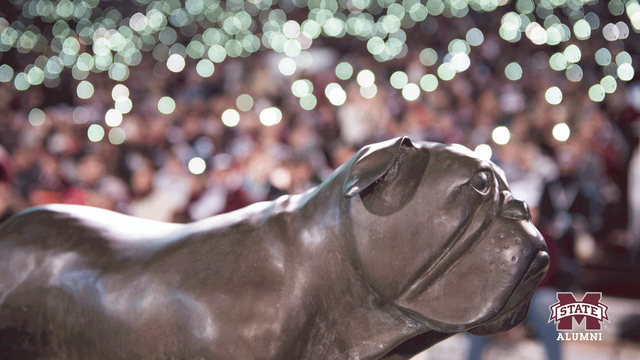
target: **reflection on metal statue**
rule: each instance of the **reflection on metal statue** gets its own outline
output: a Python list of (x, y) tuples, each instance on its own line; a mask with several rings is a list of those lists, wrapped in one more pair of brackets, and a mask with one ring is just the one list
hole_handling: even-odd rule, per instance
[(488, 336), (511, 329), (525, 319), (534, 289), (546, 272), (549, 260), (543, 238), (531, 222), (527, 203), (513, 198), (501, 169), (461, 146), (411, 141), (405, 137), (366, 146), (318, 187), (300, 195), (287, 196), (186, 225), (159, 223), (88, 207), (56, 205), (28, 209), (0, 226), (0, 352), (14, 359), (407, 359), (459, 331)]

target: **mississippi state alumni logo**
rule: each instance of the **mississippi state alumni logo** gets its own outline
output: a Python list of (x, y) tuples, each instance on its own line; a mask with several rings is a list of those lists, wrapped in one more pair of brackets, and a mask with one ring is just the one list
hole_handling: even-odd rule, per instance
[[(572, 331), (574, 325), (573, 318), (579, 326), (586, 318), (585, 327), (587, 331), (601, 331), (603, 321), (609, 321), (607, 312), (608, 308), (605, 304), (601, 303), (602, 296), (602, 292), (587, 292), (579, 302), (571, 292), (558, 292), (557, 295), (558, 302), (550, 306), (550, 315), (549, 322), (554, 321), (558, 331)], [(601, 333), (599, 337), (595, 336), (590, 336), (595, 340), (601, 340)], [(581, 340), (588, 340), (586, 334), (580, 337)], [(570, 340), (562, 338), (562, 334), (559, 334), (558, 340)], [(579, 336), (573, 336), (575, 341)], [(565, 335), (568, 338), (569, 333)]]

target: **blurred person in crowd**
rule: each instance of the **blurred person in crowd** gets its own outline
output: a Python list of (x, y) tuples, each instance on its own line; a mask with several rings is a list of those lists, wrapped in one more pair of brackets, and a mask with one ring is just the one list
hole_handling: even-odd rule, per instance
[(89, 154), (82, 157), (77, 164), (76, 173), (78, 183), (70, 188), (64, 196), (64, 202), (72, 204), (88, 205), (106, 209), (124, 211), (129, 200), (129, 192), (127, 187), (123, 180), (108, 173), (106, 165), (102, 157), (97, 154)]
[(251, 202), (263, 201), (267, 199), (271, 185), (269, 181), (269, 174), (276, 168), (277, 162), (270, 154), (256, 150), (248, 160), (246, 164), (246, 170), (243, 182), (243, 188), (244, 192)]
[(530, 206), (533, 222), (537, 224), (540, 201), (545, 185), (550, 181), (558, 177), (559, 169), (554, 159), (542, 153), (537, 145), (531, 142), (524, 142), (514, 139), (507, 144), (498, 148), (497, 160), (504, 171), (509, 182), (509, 186), (515, 197), (525, 200)]
[(631, 240), (637, 252), (640, 247), (640, 146), (637, 146), (633, 154), (630, 162), (629, 177), (628, 181), (629, 187), (629, 225)]
[(12, 216), (15, 212), (13, 208), (13, 188), (9, 182), (0, 180), (0, 224)]
[(40, 174), (40, 170), (38, 165), (37, 158), (39, 150), (35, 148), (20, 148), (13, 154), (12, 159), (13, 170), (15, 175), (13, 181), (16, 191), (23, 199), (28, 199), (30, 191), (35, 187)]
[(432, 128), (436, 120), (436, 115), (425, 103), (416, 101), (410, 104), (408, 104), (399, 123), (391, 122), (390, 127), (390, 133), (396, 133), (405, 134), (411, 138), (422, 139), (426, 139), (426, 130)]
[(464, 143), (464, 137), (459, 127), (455, 126), (453, 115), (451, 112), (443, 112), (437, 117), (431, 130), (426, 135), (427, 140), (444, 143)]
[(186, 210), (192, 191), (191, 178), (186, 172), (180, 161), (175, 157), (169, 157), (163, 167), (156, 172), (154, 172), (150, 164), (146, 161), (139, 167), (134, 172), (131, 179), (131, 184), (134, 198), (128, 208), (129, 214), (136, 216), (154, 220), (171, 222), (176, 215)]
[(37, 159), (37, 161), (39, 172), (38, 178), (29, 191), (29, 198), (31, 205), (43, 205), (53, 203), (59, 203), (63, 201), (62, 195), (68, 190), (69, 186), (67, 182), (63, 178), (60, 169), (60, 164), (57, 158), (46, 153), (45, 153)]
[(319, 134), (313, 131), (313, 129), (305, 124), (297, 126), (290, 132), (286, 142), (290, 145), (291, 152), (310, 164), (313, 172), (318, 175), (320, 179), (326, 179), (333, 171), (326, 156), (322, 139)]
[(616, 233), (626, 231), (627, 225), (627, 200), (622, 198), (626, 194), (628, 165), (630, 154), (629, 142), (616, 123), (610, 121), (606, 113), (599, 109), (594, 109), (585, 120), (580, 123), (579, 134), (589, 146), (594, 153), (599, 154), (602, 160), (601, 169), (597, 169), (598, 173), (594, 177), (599, 177), (598, 186), (602, 195), (600, 200), (602, 209), (602, 221), (601, 228), (594, 233), (597, 239), (612, 240)]
[(580, 266), (578, 260), (586, 260), (594, 255), (593, 251), (588, 249), (593, 249), (595, 240), (592, 234), (602, 227), (602, 203), (603, 195), (599, 187), (602, 168), (598, 165), (601, 160), (596, 153), (591, 152), (587, 145), (579, 139), (571, 139), (558, 147), (557, 159), (560, 171), (558, 177), (548, 182), (545, 186), (540, 203), (540, 229), (548, 234), (547, 242), (556, 242), (559, 249), (558, 254), (560, 265), (564, 276), (559, 276), (560, 283), (556, 284), (562, 291), (572, 291), (578, 288), (580, 280)]
[(231, 156), (225, 153), (221, 153), (214, 156), (211, 161), (214, 171), (211, 172), (206, 183), (204, 192), (189, 206), (189, 214), (192, 220), (199, 220), (222, 213), (226, 210), (229, 194), (234, 191), (239, 187), (238, 178), (238, 174), (233, 171), (233, 160)]
[(0, 223), (3, 222), (15, 213), (13, 206), (13, 188), (11, 182), (12, 175), (11, 168), (10, 156), (2, 146), (0, 146)]
[[(637, 258), (638, 251), (640, 251), (640, 135), (640, 82), (636, 81), (627, 88), (624, 94), (624, 100), (621, 93), (616, 108), (620, 110), (616, 117), (616, 124), (625, 138), (629, 146), (630, 152), (623, 170), (626, 170), (621, 180), (621, 205), (627, 209), (627, 216), (619, 216), (618, 220), (623, 222), (627, 226), (629, 247), (633, 250), (633, 259)], [(612, 112), (613, 108), (608, 110)]]
[(357, 152), (353, 148), (348, 146), (342, 145), (337, 145), (331, 152), (331, 162), (333, 167), (336, 168), (350, 159)]
[(360, 86), (356, 83), (352, 81), (347, 88), (347, 98), (352, 100), (339, 108), (337, 112), (337, 117), (340, 128), (340, 135), (343, 143), (354, 146), (360, 147), (371, 141), (379, 138), (385, 135), (385, 131), (391, 121), (390, 114), (384, 100), (386, 96), (380, 86), (374, 98), (368, 99), (360, 94)]
[(153, 190), (153, 181), (155, 172), (149, 160), (141, 159), (140, 163), (134, 170), (130, 177), (131, 199), (131, 204), (133, 204), (149, 195)]
[(318, 185), (320, 181), (314, 177), (313, 171), (309, 163), (303, 160), (295, 159), (294, 160), (283, 163), (269, 174), (269, 181), (272, 186), (272, 190), (270, 192), (269, 199), (274, 199), (281, 195), (288, 194), (297, 194), (302, 193)]

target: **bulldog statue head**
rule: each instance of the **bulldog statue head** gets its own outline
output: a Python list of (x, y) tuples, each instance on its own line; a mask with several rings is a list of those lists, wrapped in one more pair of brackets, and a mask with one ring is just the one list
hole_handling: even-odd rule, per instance
[(479, 335), (492, 335), (511, 329), (523, 321), (527, 314), (533, 291), (547, 272), (549, 258), (543, 237), (533, 224), (527, 203), (512, 196), (502, 170), (491, 161), (483, 160), (464, 146), (412, 141), (404, 137), (364, 147), (353, 159), (343, 185), (343, 197), (351, 198), (349, 212), (353, 228), (353, 251), (359, 268), (373, 289), (411, 315), (440, 331), (449, 332), (467, 331)]

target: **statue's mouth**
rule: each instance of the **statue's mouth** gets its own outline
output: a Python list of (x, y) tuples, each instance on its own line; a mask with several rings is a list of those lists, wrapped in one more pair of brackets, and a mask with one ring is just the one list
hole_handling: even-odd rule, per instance
[(474, 335), (485, 336), (491, 336), (508, 330), (520, 324), (527, 316), (531, 299), (537, 286), (545, 275), (549, 266), (550, 260), (547, 251), (540, 251), (536, 257), (532, 262), (523, 279), (509, 299), (503, 310), (498, 315), (488, 322), (468, 331)]

